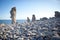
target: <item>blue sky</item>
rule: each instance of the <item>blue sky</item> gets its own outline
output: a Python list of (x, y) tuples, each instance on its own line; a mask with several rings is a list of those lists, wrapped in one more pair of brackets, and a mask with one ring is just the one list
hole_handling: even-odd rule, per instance
[(35, 14), (37, 20), (38, 19), (39, 19), (43, 17), (47, 17), (47, 18), (55, 16), (54, 15), (54, 11), (60, 11), (60, 7), (59, 3), (60, 5), (60, 0), (0, 0), (0, 19), (10, 19), (10, 11), (12, 7), (16, 7), (16, 11), (17, 9), (16, 14), (16, 19), (26, 19), (28, 16), (31, 20), (33, 14)]

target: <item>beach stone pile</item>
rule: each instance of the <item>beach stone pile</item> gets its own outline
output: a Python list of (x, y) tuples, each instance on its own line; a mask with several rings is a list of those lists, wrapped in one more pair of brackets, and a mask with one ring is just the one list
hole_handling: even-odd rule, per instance
[(60, 28), (59, 30), (60, 26), (60, 18), (57, 18), (53, 17), (51, 18), (46, 20), (42, 20), (31, 22), (18, 23), (14, 24), (0, 24), (0, 39), (9, 40), (58, 40), (56, 39), (60, 40)]

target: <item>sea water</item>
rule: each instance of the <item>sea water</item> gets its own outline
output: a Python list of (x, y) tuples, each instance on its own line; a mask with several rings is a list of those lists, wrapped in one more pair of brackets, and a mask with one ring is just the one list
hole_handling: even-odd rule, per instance
[[(5, 24), (11, 24), (12, 21), (10, 20), (0, 20), (0, 24), (4, 23)], [(16, 22), (21, 23), (25, 22), (27, 20), (16, 20)]]

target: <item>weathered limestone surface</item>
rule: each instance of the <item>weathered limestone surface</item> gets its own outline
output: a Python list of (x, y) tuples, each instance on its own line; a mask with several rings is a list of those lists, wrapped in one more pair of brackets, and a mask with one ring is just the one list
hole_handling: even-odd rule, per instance
[[(38, 21), (30, 22), (28, 25), (28, 22), (26, 23), (27, 22), (20, 24), (19, 23), (15, 25), (11, 24), (12, 25), (1, 24), (0, 31), (0, 37), (1, 39), (14, 40), (50, 40), (48, 39), (53, 40), (57, 39), (58, 40), (59, 39), (60, 40), (60, 30), (57, 28), (60, 27), (60, 26), (55, 27), (57, 23), (59, 25), (60, 25), (60, 23), (58, 23), (59, 21), (56, 21), (57, 19), (59, 20), (60, 18), (58, 19), (59, 18), (55, 18), (56, 19), (52, 18), (52, 19), (49, 19), (41, 21), (42, 20)], [(30, 25), (29, 26), (29, 24), (30, 24)]]
[(32, 22), (36, 20), (36, 18), (34, 14), (32, 16)]
[(12, 24), (15, 24), (16, 22), (16, 7), (13, 7), (10, 12), (11, 16), (10, 18), (12, 19)]

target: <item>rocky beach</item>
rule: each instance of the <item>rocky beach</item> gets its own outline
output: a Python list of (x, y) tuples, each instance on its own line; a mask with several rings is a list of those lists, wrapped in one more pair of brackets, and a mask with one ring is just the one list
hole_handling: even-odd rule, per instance
[[(41, 20), (36, 20), (35, 15), (32, 16), (33, 19), (32, 20), (31, 22), (30, 20), (27, 16), (27, 21), (23, 23), (16, 22), (15, 24), (0, 24), (0, 40), (60, 40), (60, 15), (59, 17), (60, 13), (60, 12), (56, 11), (55, 13), (55, 17), (52, 17), (48, 19), (49, 18), (44, 18), (46, 17), (39, 19)], [(15, 21), (15, 20), (14, 19), (14, 21)]]
[(0, 40), (60, 40), (60, 0), (0, 0)]

